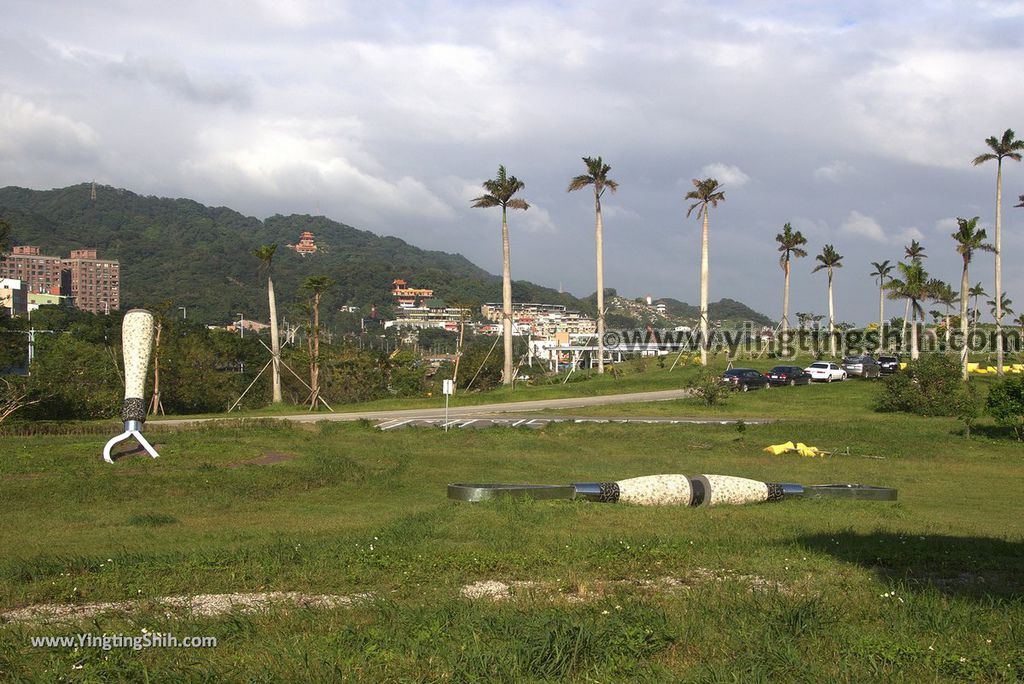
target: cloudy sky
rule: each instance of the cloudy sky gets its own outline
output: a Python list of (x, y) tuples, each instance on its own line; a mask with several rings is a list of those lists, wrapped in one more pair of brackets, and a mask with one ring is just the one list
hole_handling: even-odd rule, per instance
[[(959, 284), (959, 264), (950, 237), (957, 216), (979, 216), (989, 229), (994, 221), (995, 165), (971, 166), (987, 137), (1012, 127), (1024, 138), (1024, 1), (873, 2), (666, 2), (593, 0), (486, 3), (467, 0), (349, 2), (342, 0), (181, 0), (171, 3), (4, 0), (0, 35), (0, 184), (46, 189), (91, 180), (147, 194), (188, 197), (262, 217), (277, 213), (320, 213), (363, 229), (400, 236), (419, 246), (460, 252), (492, 272), (500, 272), (499, 210), (470, 209), (470, 201), (501, 163), (525, 182), (530, 211), (511, 217), (513, 275), (585, 295), (595, 290), (592, 200), (564, 189), (587, 155), (603, 155), (622, 187), (605, 201), (606, 284), (625, 294), (699, 300), (699, 223), (685, 217), (690, 179), (711, 175), (723, 182), (728, 200), (711, 215), (711, 298), (733, 297), (775, 317), (780, 314), (782, 280), (773, 238), (787, 220), (808, 237), (813, 255), (830, 242), (846, 257), (835, 283), (837, 319), (864, 322), (877, 316), (877, 291), (869, 274), (871, 261), (902, 258), (904, 244), (915, 238), (925, 243), (931, 274)], [(1024, 189), (1024, 164), (1008, 162), (1004, 174), (1004, 289), (1024, 311), (1024, 210), (1013, 208)], [(807, 258), (794, 267), (792, 311), (826, 312), (826, 279)], [(992, 257), (982, 254), (971, 273), (992, 288)]]

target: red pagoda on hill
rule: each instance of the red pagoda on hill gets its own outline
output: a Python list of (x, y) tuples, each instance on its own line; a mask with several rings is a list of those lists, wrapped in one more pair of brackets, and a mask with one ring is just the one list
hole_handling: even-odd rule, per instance
[(310, 254), (316, 253), (318, 249), (315, 243), (313, 233), (310, 231), (303, 231), (298, 244), (293, 245), (291, 244), (287, 245), (287, 247), (304, 256)]

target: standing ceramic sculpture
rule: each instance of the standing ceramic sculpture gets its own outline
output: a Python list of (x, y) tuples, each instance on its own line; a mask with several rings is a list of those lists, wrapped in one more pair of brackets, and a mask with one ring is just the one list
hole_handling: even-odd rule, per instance
[(125, 378), (125, 395), (122, 407), (121, 416), (124, 423), (124, 432), (108, 441), (103, 452), (103, 459), (109, 463), (114, 463), (110, 453), (113, 445), (134, 436), (138, 442), (154, 459), (159, 455), (141, 433), (142, 426), (146, 417), (146, 411), (144, 397), (145, 383), (153, 342), (154, 322), (152, 313), (143, 309), (132, 309), (125, 314), (122, 325), (122, 338)]

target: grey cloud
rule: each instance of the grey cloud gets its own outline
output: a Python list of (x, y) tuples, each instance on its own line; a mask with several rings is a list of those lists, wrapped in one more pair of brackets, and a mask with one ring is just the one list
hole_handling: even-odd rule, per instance
[(197, 78), (191, 75), (181, 63), (168, 59), (127, 54), (120, 60), (107, 63), (104, 70), (114, 77), (147, 83), (166, 90), (177, 96), (199, 104), (220, 105), (232, 105), (238, 107), (246, 107), (251, 104), (252, 96), (249, 85), (240, 79), (212, 78)]

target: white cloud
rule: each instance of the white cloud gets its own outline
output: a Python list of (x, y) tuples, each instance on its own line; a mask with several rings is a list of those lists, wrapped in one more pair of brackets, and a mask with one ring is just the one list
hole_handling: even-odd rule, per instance
[(903, 244), (913, 240), (921, 240), (925, 237), (922, 232), (915, 227), (909, 227), (901, 228), (888, 233), (874, 218), (853, 210), (840, 226), (839, 230), (848, 234), (863, 237), (875, 242), (893, 245)]
[(717, 179), (721, 184), (735, 188), (741, 187), (750, 181), (750, 177), (737, 166), (720, 163), (713, 163), (703, 167), (700, 171), (700, 177), (705, 178), (709, 177)]
[(876, 220), (857, 211), (853, 210), (847, 218), (840, 226), (840, 230), (847, 233), (864, 237), (877, 242), (887, 242), (886, 235), (880, 224)]
[(853, 166), (846, 162), (841, 160), (835, 160), (830, 163), (817, 168), (813, 173), (814, 178), (818, 180), (828, 181), (837, 184), (857, 171)]
[(28, 157), (38, 163), (44, 161), (77, 160), (93, 156), (97, 143), (97, 134), (89, 125), (18, 96), (8, 93), (0, 93), (0, 154), (13, 157)]

